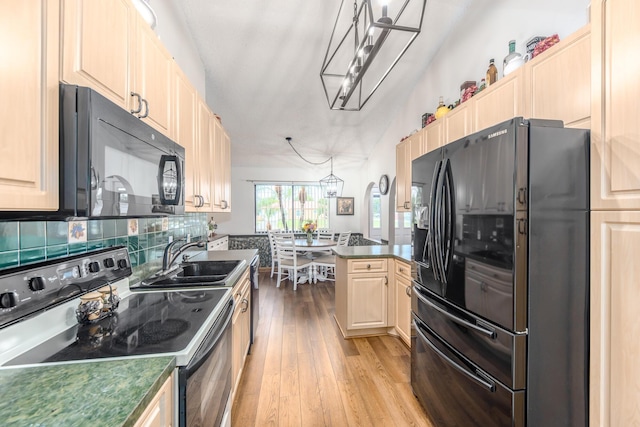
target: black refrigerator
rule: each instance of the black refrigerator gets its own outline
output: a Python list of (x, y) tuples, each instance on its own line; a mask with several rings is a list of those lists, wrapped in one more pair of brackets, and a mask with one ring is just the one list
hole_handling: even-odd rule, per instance
[(584, 426), (588, 424), (589, 284), (589, 130), (564, 128), (561, 121), (526, 119), (518, 117), (448, 144), (412, 161), (412, 195), (414, 203), (411, 383), (414, 392), (436, 426)]

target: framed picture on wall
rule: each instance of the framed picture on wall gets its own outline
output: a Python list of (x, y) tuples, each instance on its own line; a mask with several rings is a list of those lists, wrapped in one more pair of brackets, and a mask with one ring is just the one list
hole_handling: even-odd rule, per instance
[(337, 209), (336, 214), (339, 215), (354, 215), (354, 197), (337, 197), (336, 208)]

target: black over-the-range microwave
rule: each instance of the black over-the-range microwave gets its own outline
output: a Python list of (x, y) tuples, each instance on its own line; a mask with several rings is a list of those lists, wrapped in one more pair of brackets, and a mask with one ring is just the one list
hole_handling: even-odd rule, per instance
[(0, 219), (52, 219), (162, 216), (184, 213), (184, 148), (130, 113), (90, 88), (60, 83), (59, 181), (59, 210), (50, 212), (38, 211), (0, 212)]
[(85, 87), (60, 84), (60, 214), (65, 216), (86, 217), (158, 216), (184, 213), (184, 148), (150, 126), (93, 90)]

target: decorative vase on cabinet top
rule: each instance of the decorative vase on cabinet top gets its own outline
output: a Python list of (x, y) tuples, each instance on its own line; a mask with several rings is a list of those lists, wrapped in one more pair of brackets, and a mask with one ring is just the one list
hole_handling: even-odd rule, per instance
[(447, 107), (444, 103), (443, 101), (443, 97), (439, 97), (439, 104), (437, 109), (435, 113), (435, 118), (438, 119), (442, 117), (448, 113), (450, 111), (451, 107)]

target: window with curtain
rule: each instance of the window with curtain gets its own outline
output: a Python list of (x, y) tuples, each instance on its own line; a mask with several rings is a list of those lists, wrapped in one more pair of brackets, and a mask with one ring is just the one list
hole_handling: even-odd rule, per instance
[(310, 184), (275, 183), (271, 184), (255, 184), (255, 229), (256, 233), (266, 232), (271, 229), (300, 232), (303, 223), (310, 220), (316, 222), (319, 229), (329, 229), (329, 199), (323, 197), (320, 184)]

